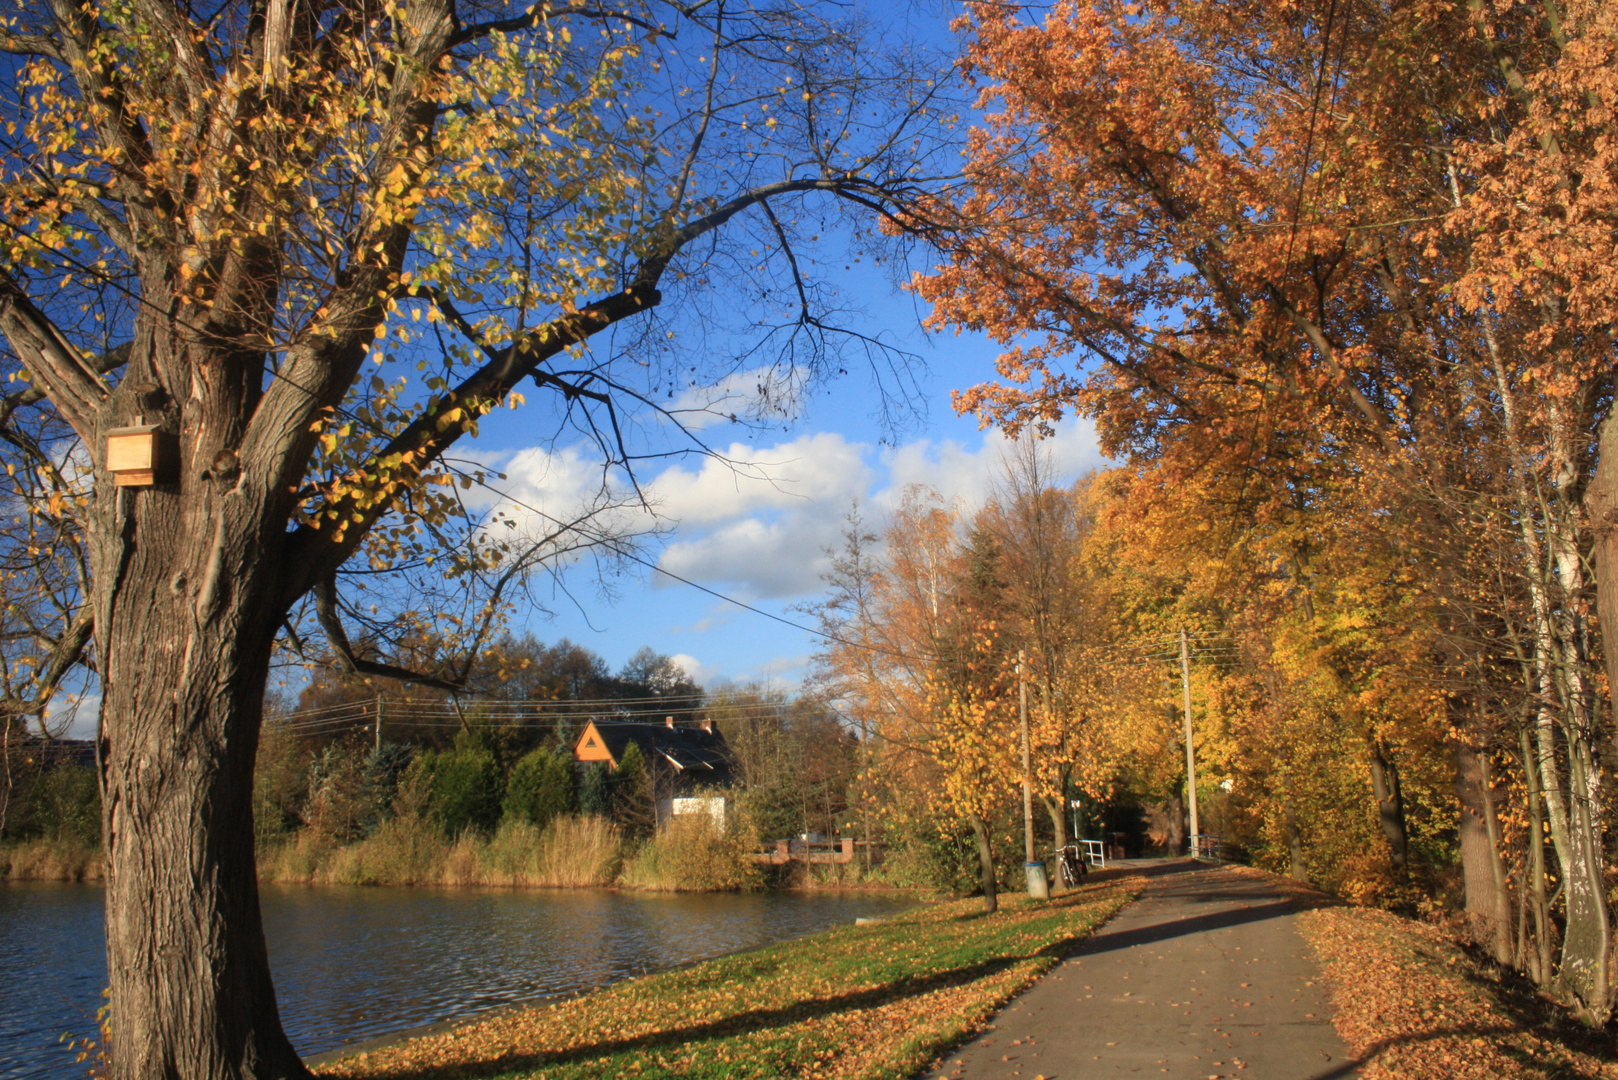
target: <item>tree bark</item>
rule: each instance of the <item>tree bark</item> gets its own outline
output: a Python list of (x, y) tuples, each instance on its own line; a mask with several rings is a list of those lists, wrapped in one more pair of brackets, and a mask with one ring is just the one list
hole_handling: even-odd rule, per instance
[[(309, 1077), (283, 1030), (271, 980), (257, 893), (252, 803), (253, 769), (275, 630), (286, 611), (282, 569), (291, 491), (268, 476), (230, 469), (207, 471), (239, 435), (231, 387), (188, 403), (182, 426), (177, 408), (159, 408), (163, 423), (179, 428), (180, 475), (150, 488), (119, 488), (102, 472), (91, 522), (95, 620), (103, 698), (99, 752), (107, 859), (106, 932), (114, 1043), (113, 1075), (120, 1080), (223, 1080)], [(136, 408), (155, 419), (138, 388), (115, 393), (102, 411), (100, 430), (127, 422)], [(198, 370), (212, 374), (239, 366), (233, 359)]]
[(1289, 876), (1294, 880), (1308, 884), (1310, 880), (1305, 859), (1301, 833), (1297, 825), (1296, 818), (1290, 801), (1287, 802), (1285, 811), (1284, 824), (1289, 850), (1290, 865)]
[(1176, 856), (1185, 853), (1188, 849), (1187, 833), (1188, 829), (1187, 809), (1185, 801), (1176, 791), (1166, 797), (1166, 816), (1168, 831), (1168, 845), (1170, 854)]
[(1510, 964), (1511, 954), (1509, 902), (1503, 903), (1500, 891), (1504, 879), (1491, 833), (1489, 797), (1485, 789), (1487, 781), (1482, 752), (1460, 743), (1454, 750), (1455, 788), (1459, 806), (1459, 833), (1466, 914), (1474, 940), (1488, 949), (1492, 957), (1501, 964)]
[(1408, 839), (1400, 779), (1396, 765), (1387, 757), (1379, 742), (1371, 745), (1370, 762), (1373, 791), (1378, 807), (1379, 823), (1388, 844), (1391, 864), (1397, 876), (1404, 879), (1408, 872)]
[(1618, 409), (1611, 409), (1599, 428), (1599, 462), (1589, 481), (1585, 497), (1585, 503), (1593, 537), (1592, 551), (1596, 582), (1596, 607), (1604, 645), (1605, 663), (1610, 686), (1618, 687), (1618, 646), (1606, 646), (1606, 643), (1618, 643)]
[(1569, 800), (1570, 826), (1569, 863), (1563, 867), (1567, 912), (1561, 963), (1557, 980), (1562, 989), (1582, 1002), (1596, 1021), (1604, 1023), (1610, 1012), (1610, 965), (1611, 931), (1604, 876), (1601, 830), (1596, 814), (1599, 803), (1599, 780), (1590, 744), (1576, 732), (1570, 732), (1568, 742), (1569, 775), (1574, 797)]
[(1060, 798), (1049, 796), (1041, 796), (1041, 799), (1053, 827), (1054, 849), (1059, 850), (1070, 843), (1066, 810)]
[(1529, 815), (1529, 831), (1527, 839), (1528, 879), (1524, 888), (1525, 904), (1530, 902), (1534, 920), (1536, 952), (1533, 961), (1533, 976), (1539, 985), (1546, 986), (1550, 984), (1552, 959), (1551, 924), (1545, 868), (1545, 825), (1536, 769), (1537, 764), (1526, 726), (1519, 730), (1519, 743), (1526, 784)]
[(997, 877), (993, 858), (990, 832), (987, 824), (979, 815), (972, 815), (969, 819), (974, 832), (980, 866), (981, 884), (984, 900), (984, 911), (995, 912), (998, 906), (997, 889)]

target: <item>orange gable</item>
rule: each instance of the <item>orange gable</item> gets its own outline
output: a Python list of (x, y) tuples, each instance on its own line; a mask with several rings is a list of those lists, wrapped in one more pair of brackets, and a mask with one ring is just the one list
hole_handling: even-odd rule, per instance
[(574, 753), (576, 760), (587, 762), (606, 761), (616, 768), (617, 764), (608, 750), (593, 721), (587, 724), (576, 745)]

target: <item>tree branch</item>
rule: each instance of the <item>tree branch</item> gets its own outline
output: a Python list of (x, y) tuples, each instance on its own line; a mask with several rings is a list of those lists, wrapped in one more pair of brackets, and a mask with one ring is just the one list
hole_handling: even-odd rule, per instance
[(657, 25), (624, 11), (582, 4), (552, 8), (538, 1), (522, 15), (507, 19), (488, 21), (461, 28), (450, 39), (450, 47), (457, 47), (496, 33), (513, 33), (535, 28), (550, 19), (573, 16), (618, 20), (645, 30), (671, 37), (675, 36)]
[[(636, 270), (627, 288), (542, 324), (502, 350), (491, 350), (476, 333), (468, 334), (489, 360), (377, 450), (359, 472), (374, 475), (386, 459), (395, 477), (418, 478), (485, 413), (500, 402), (524, 378), (533, 378), (539, 385), (554, 387), (570, 398), (586, 397), (613, 408), (612, 395), (587, 389), (540, 368), (547, 361), (596, 334), (661, 302), (657, 286), (672, 259), (690, 242), (716, 230), (747, 209), (781, 195), (822, 192), (863, 202), (887, 201), (888, 190), (863, 178), (849, 176), (787, 180), (748, 190), (676, 230)], [(300, 526), (291, 543), (298, 574), (287, 576), (288, 606), (320, 579), (331, 575), (352, 554), (374, 522), (391, 510), (398, 496), (365, 499), (351, 494), (312, 513), (311, 518), (337, 523), (331, 531), (311, 525)], [(471, 331), (463, 318), (457, 327)]]
[(41, 387), (67, 421), (95, 452), (94, 442), (100, 404), (111, 394), (111, 389), (93, 364), (84, 360), (56, 326), (19, 287), (9, 274), (0, 269), (0, 329), (22, 362), (35, 386)]
[(0, 715), (36, 715), (43, 716), (66, 674), (76, 666), (92, 639), (94, 626), (93, 609), (86, 603), (68, 626), (62, 637), (53, 643), (49, 660), (39, 678), (35, 695), (32, 699), (13, 698), (0, 700)]
[[(17, 393), (0, 397), (0, 429), (4, 426), (17, 409), (47, 399), (46, 391), (37, 386), (31, 386), (27, 389)], [(87, 362), (90, 366), (102, 375), (108, 374), (127, 363), (132, 349), (132, 342), (126, 342)]]
[(351, 674), (370, 675), (389, 678), (457, 693), (465, 688), (464, 681), (453, 681), (388, 664), (363, 659), (356, 655), (342, 626), (337, 606), (335, 577), (327, 577), (318, 583), (313, 590), (317, 619), (338, 657), (341, 665)]

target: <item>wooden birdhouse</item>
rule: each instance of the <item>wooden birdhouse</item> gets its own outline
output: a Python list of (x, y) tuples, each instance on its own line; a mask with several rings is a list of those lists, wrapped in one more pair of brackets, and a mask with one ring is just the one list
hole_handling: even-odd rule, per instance
[(177, 439), (173, 435), (161, 432), (157, 425), (138, 425), (109, 430), (106, 434), (106, 465), (119, 487), (145, 487), (167, 480), (177, 458)]

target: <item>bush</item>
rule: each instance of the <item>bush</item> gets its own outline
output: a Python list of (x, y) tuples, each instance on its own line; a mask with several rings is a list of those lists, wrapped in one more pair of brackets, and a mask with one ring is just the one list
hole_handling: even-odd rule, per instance
[(517, 761), (508, 777), (504, 805), (504, 816), (507, 821), (523, 821), (542, 829), (558, 816), (572, 812), (576, 805), (573, 767), (570, 759), (542, 746)]
[(741, 828), (724, 829), (708, 814), (689, 814), (676, 817), (646, 843), (624, 868), (621, 883), (636, 888), (661, 891), (738, 891), (759, 888), (763, 881), (762, 867), (753, 856), (753, 837)]
[(493, 831), (500, 818), (503, 786), (495, 755), (488, 750), (469, 746), (448, 752), (422, 756), (429, 759), (425, 767), (431, 777), (431, 802), (433, 814), (448, 836), (455, 837), (470, 829), (485, 834)]
[[(958, 896), (972, 895), (981, 888), (981, 877), (975, 840), (970, 829), (954, 821), (923, 818), (906, 821), (891, 832), (888, 856), (882, 867), (882, 875), (892, 884), (902, 887), (930, 887)], [(1003, 845), (996, 844), (996, 855), (1006, 850)]]
[(97, 775), (93, 768), (75, 765), (59, 764), (40, 773), (30, 786), (27, 799), (31, 814), (40, 835), (74, 848), (94, 848), (101, 843), (101, 805)]
[(311, 760), (307, 772), (307, 795), (301, 815), (308, 830), (337, 842), (347, 842), (365, 835), (364, 821), (372, 813), (361, 754), (357, 749), (333, 743), (327, 746)]

